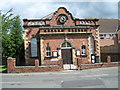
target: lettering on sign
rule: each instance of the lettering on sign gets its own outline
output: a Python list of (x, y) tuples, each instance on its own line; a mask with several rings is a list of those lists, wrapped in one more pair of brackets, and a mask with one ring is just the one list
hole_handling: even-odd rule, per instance
[(40, 22), (38, 21), (34, 22), (28, 22), (28, 25), (45, 25), (45, 22), (41, 21)]

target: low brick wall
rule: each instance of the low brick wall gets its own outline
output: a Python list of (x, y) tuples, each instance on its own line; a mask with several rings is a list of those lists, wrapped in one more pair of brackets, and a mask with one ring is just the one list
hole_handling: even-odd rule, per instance
[[(39, 60), (36, 59), (35, 62), (35, 66), (16, 66), (16, 62), (15, 58), (8, 58), (7, 61), (8, 69), (8, 73), (17, 73), (32, 72), (43, 72), (56, 71), (60, 71), (61, 68), (63, 68), (63, 60), (61, 59), (57, 62), (56, 63), (58, 64), (54, 65), (55, 62), (52, 63), (52, 65), (50, 64), (43, 66), (39, 66)], [(75, 65), (81, 68), (82, 69), (87, 69), (98, 68), (107, 67), (120, 66), (120, 63), (118, 62), (111, 62), (111, 58), (109, 55), (107, 58), (107, 63), (102, 63), (88, 64), (82, 64), (82, 60), (78, 60), (77, 58), (75, 63), (74, 61), (74, 65)]]
[(90, 64), (81, 64), (80, 68), (83, 69), (89, 69), (96, 68), (109, 67), (120, 66), (120, 63), (116, 62), (113, 63), (113, 62), (109, 64), (107, 63), (102, 63)]
[(118, 62), (111, 62), (111, 57), (109, 55), (107, 58), (107, 63), (102, 63), (88, 64), (79, 64), (79, 67), (82, 69), (87, 69), (98, 68), (107, 67), (120, 66), (120, 63)]
[(35, 60), (35, 66), (16, 66), (16, 62), (15, 58), (9, 58), (7, 59), (8, 69), (8, 73), (18, 73), (31, 72), (43, 72), (56, 71), (60, 71), (60, 70), (62, 67), (62, 60), (58, 61), (60, 62), (59, 65), (55, 65), (43, 66), (39, 66), (39, 61), (37, 60)]
[(111, 58), (111, 62), (116, 62), (120, 61), (120, 53), (115, 54), (113, 53), (109, 54), (111, 53), (106, 54), (108, 53), (101, 53), (101, 61), (103, 62), (107, 62), (107, 57), (110, 56)]

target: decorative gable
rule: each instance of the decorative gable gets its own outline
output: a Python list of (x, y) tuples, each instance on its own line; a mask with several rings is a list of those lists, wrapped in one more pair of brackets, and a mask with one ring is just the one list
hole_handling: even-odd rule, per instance
[(71, 13), (70, 14), (68, 10), (67, 12), (67, 9), (63, 7), (60, 7), (60, 9), (59, 7), (57, 11), (53, 13), (52, 19), (50, 21), (50, 25), (53, 26), (61, 25), (66, 26), (75, 26), (75, 23)]

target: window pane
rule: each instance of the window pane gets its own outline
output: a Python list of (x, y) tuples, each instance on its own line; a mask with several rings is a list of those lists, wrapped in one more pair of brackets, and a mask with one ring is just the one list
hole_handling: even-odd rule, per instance
[(104, 35), (102, 34), (100, 34), (100, 39), (104, 39)]
[(84, 49), (82, 49), (83, 54), (86, 54), (86, 50)]
[(46, 50), (50, 51), (50, 47), (46, 47)]
[(94, 38), (92, 37), (90, 37), (90, 53), (93, 54), (94, 54)]
[(109, 39), (110, 39), (110, 34), (106, 34), (106, 38)]
[(67, 47), (71, 47), (70, 43), (67, 42)]
[(67, 42), (64, 42), (62, 45), (62, 47), (71, 47), (71, 44)]
[(66, 43), (64, 43), (63, 42), (62, 47), (66, 47)]
[(32, 56), (31, 54), (32, 57), (37, 57), (37, 56), (36, 52), (32, 52)]
[(31, 56), (33, 57), (37, 57), (37, 42), (36, 38), (32, 38), (31, 41)]
[(85, 49), (86, 48), (85, 45), (82, 45), (82, 49)]
[(51, 56), (51, 52), (46, 52), (47, 56)]

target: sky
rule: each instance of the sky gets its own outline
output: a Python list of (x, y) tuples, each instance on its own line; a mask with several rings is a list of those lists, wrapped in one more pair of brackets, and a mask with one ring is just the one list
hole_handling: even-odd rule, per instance
[(47, 15), (56, 11), (59, 7), (63, 7), (67, 8), (68, 12), (69, 10), (70, 12), (73, 16), (73, 17), (80, 18), (118, 18), (118, 1), (120, 0), (108, 0), (98, 1), (94, 0), (90, 1), (91, 0), (85, 0), (85, 2), (84, 2), (81, 0), (71, 0), (67, 1), (69, 0), (63, 0), (65, 1), (61, 0), (62, 1), (56, 0), (58, 1), (54, 0), (48, 0), (50, 1), (45, 0), (39, 1), (41, 0), (1, 0), (0, 3), (0, 11), (1, 9), (3, 14), (4, 13), (8, 11), (9, 9), (13, 8), (13, 14), (16, 15), (20, 15), (21, 20), (25, 18), (29, 18), (33, 19), (35, 18), (39, 19)]

